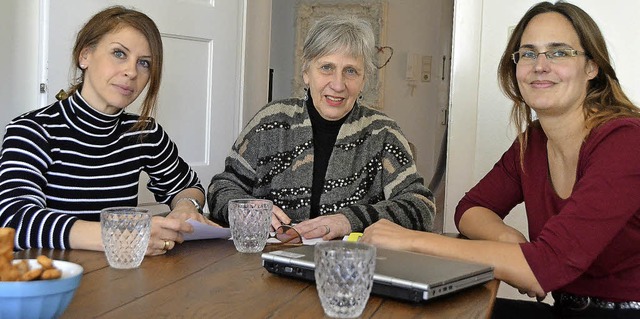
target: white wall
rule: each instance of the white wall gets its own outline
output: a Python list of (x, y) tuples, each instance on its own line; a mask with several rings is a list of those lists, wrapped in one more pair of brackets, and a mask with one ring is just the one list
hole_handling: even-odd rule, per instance
[[(414, 0), (410, 1), (388, 1), (386, 45), (394, 47), (394, 55), (384, 71), (384, 112), (396, 120), (409, 140), (417, 146), (417, 168), (428, 184), (433, 175), (440, 146), (440, 141), (445, 128), (440, 122), (441, 109), (446, 107), (449, 80), (448, 67), (449, 59), (453, 0), (435, 0), (429, 1)], [(416, 53), (422, 56), (432, 56), (431, 80), (427, 82), (417, 81), (413, 93), (406, 78), (407, 53)], [(446, 56), (445, 71), (442, 67), (442, 56)], [(441, 79), (444, 72), (445, 78)]]
[(296, 0), (272, 0), (272, 8), (271, 39), (270, 48), (270, 68), (275, 69), (272, 86), (272, 96), (274, 100), (290, 97), (293, 90), (293, 83), (292, 76), (301, 74), (298, 70), (294, 70), (294, 60), (295, 34), (295, 8)]
[(269, 62), (269, 49), (271, 38), (270, 28), (265, 26), (271, 25), (271, 0), (263, 0), (259, 1), (247, 1), (246, 23), (245, 52), (244, 66), (243, 113), (239, 127), (241, 130), (250, 118), (267, 102), (268, 98)]
[[(516, 24), (529, 7), (538, 2), (534, 0), (511, 1), (507, 0), (457, 0), (455, 9), (453, 66), (451, 92), (451, 115), (449, 136), (448, 171), (447, 175), (445, 231), (455, 231), (452, 220), (453, 212), (457, 203), (467, 190), (486, 174), (512, 142), (515, 137), (508, 121), (511, 104), (502, 94), (497, 83), (497, 66), (507, 41), (508, 28)], [(626, 92), (636, 104), (640, 101), (640, 65), (637, 61), (637, 53), (640, 48), (640, 24), (636, 16), (640, 9), (640, 2), (625, 0), (612, 0), (604, 2), (597, 0), (573, 1), (590, 14), (599, 25), (607, 41), (619, 79)], [(519, 206), (506, 221), (526, 233), (526, 222), (523, 209)], [(500, 287), (500, 296), (519, 297), (517, 291)]]
[(38, 1), (4, 0), (0, 3), (0, 43), (4, 44), (0, 54), (0, 96), (3, 104), (0, 108), (0, 136), (4, 136), (4, 128), (9, 121), (24, 112), (39, 107), (38, 94), (39, 90), (38, 67), (38, 18), (39, 12)]

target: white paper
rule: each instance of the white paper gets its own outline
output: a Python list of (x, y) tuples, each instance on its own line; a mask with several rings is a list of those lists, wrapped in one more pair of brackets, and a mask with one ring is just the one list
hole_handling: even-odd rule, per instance
[(185, 222), (187, 222), (193, 226), (194, 231), (191, 233), (183, 233), (183, 237), (185, 241), (193, 240), (222, 238), (227, 239), (231, 237), (231, 233), (229, 228), (223, 228), (201, 223), (193, 219), (189, 219)]
[(325, 240), (321, 237), (317, 237), (319, 238), (315, 238), (309, 239), (303, 238), (303, 245), (314, 245), (320, 242), (325, 242)]

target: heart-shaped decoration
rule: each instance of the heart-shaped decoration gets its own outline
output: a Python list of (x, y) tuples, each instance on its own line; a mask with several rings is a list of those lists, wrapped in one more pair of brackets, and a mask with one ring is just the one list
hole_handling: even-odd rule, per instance
[(384, 46), (380, 47), (376, 46), (376, 53), (377, 61), (374, 62), (375, 66), (379, 69), (383, 68), (384, 67), (388, 64), (392, 57), (394, 52), (392, 47), (386, 46)]

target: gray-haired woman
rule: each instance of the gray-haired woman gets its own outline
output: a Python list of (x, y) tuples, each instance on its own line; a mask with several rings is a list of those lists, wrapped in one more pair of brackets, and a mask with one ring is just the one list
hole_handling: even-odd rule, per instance
[(435, 209), (432, 193), (424, 186), (422, 177), (418, 174), (406, 139), (395, 122), (380, 112), (357, 103), (368, 79), (375, 70), (373, 62), (375, 42), (370, 23), (355, 17), (328, 16), (318, 21), (310, 30), (304, 44), (302, 56), (302, 76), (306, 87), (304, 98), (293, 98), (272, 102), (262, 108), (239, 135), (226, 161), (225, 171), (213, 177), (208, 190), (208, 203), (212, 218), (219, 221), (228, 222), (227, 203), (232, 198), (265, 198), (273, 201), (272, 225), (275, 230), (283, 224), (296, 223), (295, 228), (303, 237), (331, 239), (359, 231), (381, 219), (388, 219), (414, 230), (431, 230)]

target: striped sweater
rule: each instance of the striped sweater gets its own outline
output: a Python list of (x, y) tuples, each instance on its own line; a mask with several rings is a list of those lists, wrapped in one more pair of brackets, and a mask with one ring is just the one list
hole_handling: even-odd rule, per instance
[(33, 247), (69, 249), (69, 231), (76, 220), (99, 221), (99, 213), (102, 208), (118, 206), (137, 206), (139, 175), (144, 170), (151, 177), (148, 186), (158, 202), (169, 203), (173, 197), (183, 189), (193, 187), (203, 189), (197, 176), (179, 156), (177, 148), (160, 126), (155, 121), (144, 131), (129, 131), (139, 116), (121, 111), (113, 116), (101, 113), (90, 107), (77, 92), (69, 98), (35, 111), (29, 112), (15, 119), (7, 125), (0, 157), (0, 226), (16, 228), (16, 249), (25, 249)]
[[(319, 215), (342, 213), (349, 219), (353, 231), (360, 231), (380, 219), (387, 219), (411, 229), (432, 230), (435, 211), (432, 193), (424, 186), (410, 153), (408, 142), (394, 121), (380, 112), (356, 104), (339, 131), (328, 165), (319, 205)], [(309, 114), (302, 99), (290, 99), (270, 103), (260, 110), (239, 135), (226, 161), (225, 171), (213, 177), (208, 189), (208, 205), (213, 219), (228, 223), (227, 202), (232, 199), (253, 197), (270, 199), (295, 221), (309, 219), (314, 155), (312, 130)]]

